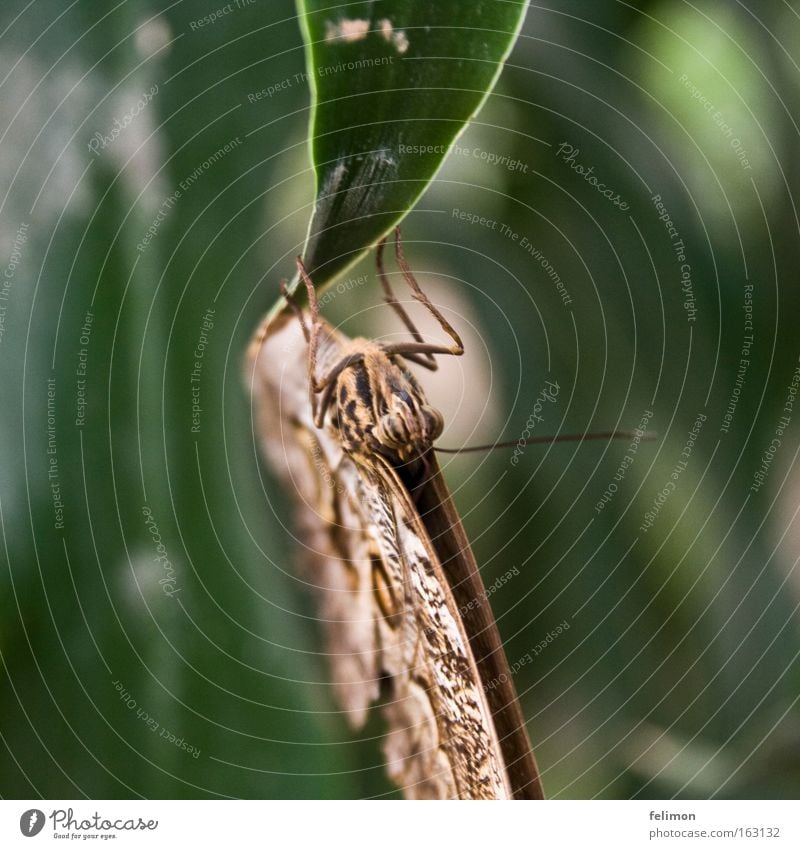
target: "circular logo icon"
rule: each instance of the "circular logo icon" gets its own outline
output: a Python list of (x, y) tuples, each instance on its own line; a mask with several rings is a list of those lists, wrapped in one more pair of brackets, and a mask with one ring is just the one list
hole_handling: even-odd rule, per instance
[(45, 815), (40, 809), (31, 809), (24, 812), (20, 818), (20, 829), (22, 834), (28, 837), (36, 836), (43, 829), (45, 822)]

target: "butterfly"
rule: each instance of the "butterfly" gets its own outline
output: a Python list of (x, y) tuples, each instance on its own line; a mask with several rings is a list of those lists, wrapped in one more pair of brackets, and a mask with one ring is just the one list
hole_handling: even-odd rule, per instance
[(261, 324), (248, 349), (247, 370), (263, 450), (293, 501), (307, 580), (316, 587), (336, 698), (354, 730), (363, 726), (372, 703), (379, 702), (388, 727), (383, 746), (389, 775), (408, 798), (459, 799), (543, 798), (542, 785), (502, 644), (472, 551), (432, 447), (444, 428), (441, 414), (428, 402), (408, 363), (435, 370), (437, 355), (460, 355), (464, 349), (460, 337), (420, 287), (407, 264), (398, 231), (395, 238), (395, 259), (412, 297), (436, 318), (452, 345), (426, 343), (391, 287), (383, 262), (385, 239), (377, 250), (378, 275), (387, 301), (412, 336), (408, 341), (390, 344), (344, 335), (322, 318), (314, 286), (298, 256), (298, 269), (309, 298), (305, 311), (282, 285), (290, 309)]

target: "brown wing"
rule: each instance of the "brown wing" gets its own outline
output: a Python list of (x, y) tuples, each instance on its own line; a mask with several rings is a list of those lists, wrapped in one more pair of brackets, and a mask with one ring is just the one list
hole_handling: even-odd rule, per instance
[(337, 443), (313, 425), (305, 369), (308, 350), (296, 319), (281, 319), (266, 335), (264, 326), (255, 337), (248, 352), (247, 380), (255, 402), (256, 426), (264, 452), (285, 486), (286, 495), (294, 504), (294, 524), (302, 544), (300, 562), (303, 576), (318, 594), (319, 615), (331, 661), (335, 694), (351, 725), (358, 729), (364, 724), (369, 706), (379, 695), (379, 664), (374, 625), (375, 598), (372, 589), (372, 563), (375, 547), (364, 529), (362, 519), (347, 495), (354, 488), (357, 472)]
[(513, 796), (518, 799), (544, 799), (544, 793), (511, 673), (499, 633), (471, 547), (435, 456), (428, 457), (429, 471), (425, 484), (414, 492), (415, 504), (436, 551), (463, 622), (482, 681), (493, 683), (486, 691)]
[[(385, 745), (389, 773), (409, 798), (508, 798), (510, 794), (501, 753), (487, 701), (458, 610), (428, 535), (407, 493), (391, 468), (379, 462), (356, 464), (340, 447), (334, 433), (313, 426), (305, 367), (306, 348), (298, 323), (293, 318), (254, 340), (250, 355), (252, 388), (259, 408), (259, 430), (267, 454), (297, 502), (297, 525), (306, 548), (307, 573), (318, 590), (337, 697), (355, 727), (362, 725), (369, 704), (378, 698), (382, 682), (385, 693), (384, 711), (389, 727)], [(336, 334), (329, 328), (320, 350), (321, 371), (338, 357), (341, 345)]]
[(385, 615), (380, 622), (381, 643), (397, 650), (383, 662), (392, 687), (384, 709), (391, 727), (385, 748), (391, 777), (413, 798), (510, 798), (502, 757), (486, 698), (464, 629), (444, 574), (417, 511), (391, 467), (377, 458), (374, 467), (359, 465), (361, 480), (359, 500), (367, 526), (374, 530), (384, 564), (393, 581), (399, 608), (395, 613), (395, 622)]

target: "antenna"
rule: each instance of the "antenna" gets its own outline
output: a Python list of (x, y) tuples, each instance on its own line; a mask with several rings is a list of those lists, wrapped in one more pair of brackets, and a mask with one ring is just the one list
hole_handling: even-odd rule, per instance
[(441, 453), (455, 454), (491, 450), (557, 442), (579, 442), (593, 440), (630, 440), (638, 437), (644, 441), (651, 441), (657, 438), (657, 433), (653, 431), (615, 431), (536, 437), (520, 440), (465, 447), (456, 449), (435, 446), (434, 450)]

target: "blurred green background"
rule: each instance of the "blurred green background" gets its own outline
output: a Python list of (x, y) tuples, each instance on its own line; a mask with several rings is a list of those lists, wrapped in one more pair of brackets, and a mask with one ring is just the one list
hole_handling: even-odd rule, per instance
[[(518, 438), (547, 379), (561, 386), (536, 434), (635, 428), (645, 417), (659, 438), (634, 450), (625, 442), (527, 448), (516, 466), (509, 451), (447, 459), (447, 469), (488, 586), (513, 571), (491, 596), (550, 797), (795, 797), (800, 791), (798, 504), (800, 404), (794, 409), (798, 343), (800, 3), (555, 1), (529, 9), (523, 32), (496, 90), (404, 227), (406, 252), (424, 285), (466, 335), (471, 352), (428, 391), (449, 417), (448, 445)], [(290, 0), (243, 0), (209, 26), (196, 23), (218, 6), (136, 0), (114, 4), (11, 1), (0, 11), (0, 325), (2, 569), (0, 573), (0, 792), (5, 797), (358, 797), (395, 794), (383, 773), (380, 717), (353, 735), (332, 701), (312, 599), (294, 573), (289, 500), (257, 457), (241, 360), (247, 342), (302, 245), (314, 195), (306, 141), (309, 97), (296, 12)], [(325, 304), (326, 313), (353, 334), (379, 335), (397, 330), (381, 303), (370, 259)], [(498, 224), (467, 223), (460, 211)], [(596, 175), (617, 203), (586, 178)]]

